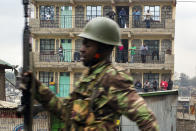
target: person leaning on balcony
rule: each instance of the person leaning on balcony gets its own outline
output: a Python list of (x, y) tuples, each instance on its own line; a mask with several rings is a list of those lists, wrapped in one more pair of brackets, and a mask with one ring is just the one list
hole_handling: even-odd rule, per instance
[(171, 52), (172, 52), (170, 48), (169, 48), (166, 50), (166, 54), (170, 54), (171, 56)]
[(144, 92), (148, 92), (150, 88), (150, 83), (147, 79), (145, 83), (144, 84), (144, 88), (143, 86)]
[(108, 15), (109, 18), (113, 20), (114, 20), (114, 18), (116, 14), (112, 9), (111, 11), (110, 11), (105, 15)]
[(169, 78), (167, 90), (172, 90), (173, 86), (173, 80), (172, 82), (171, 78)]
[(146, 28), (150, 28), (150, 24), (152, 20), (152, 14), (148, 9), (147, 12), (144, 13), (145, 20), (146, 24)]
[(148, 46), (147, 48), (146, 44), (143, 44), (140, 48), (141, 53), (141, 57), (142, 63), (146, 63), (146, 57), (148, 50)]
[(154, 91), (157, 91), (158, 87), (158, 83), (155, 79), (152, 84)]
[(142, 86), (141, 82), (139, 81), (141, 80), (137, 80), (134, 86), (135, 86), (135, 87), (137, 91), (137, 92), (141, 92)]
[(61, 44), (58, 50), (58, 51), (60, 62), (64, 61), (63, 50), (62, 46)]
[(125, 46), (122, 45), (118, 46), (118, 60), (116, 60), (120, 63), (124, 63), (124, 47)]
[(120, 25), (121, 28), (125, 28), (126, 20), (126, 12), (124, 8), (123, 7), (119, 13)]
[(137, 8), (133, 11), (132, 16), (133, 14), (133, 19), (134, 25), (135, 27), (139, 27), (140, 21), (140, 17), (141, 13), (140, 12)]
[(135, 50), (136, 52), (136, 47), (133, 43), (129, 50), (130, 52), (131, 59), (131, 63), (134, 63), (134, 57), (136, 53)]
[[(65, 122), (66, 131), (102, 131), (100, 130), (109, 131), (117, 131), (116, 126), (116, 121), (119, 120), (120, 116), (124, 115), (131, 120), (136, 122), (138, 126), (141, 131), (159, 131), (156, 119), (153, 113), (149, 109), (146, 104), (143, 98), (139, 96), (133, 86), (133, 80), (131, 76), (126, 72), (124, 68), (112, 65), (109, 58), (111, 54), (114, 47), (121, 45), (120, 40), (120, 31), (118, 26), (112, 19), (102, 17), (98, 17), (91, 20), (85, 27), (83, 32), (78, 36), (84, 39), (80, 50), (81, 54), (81, 59), (83, 63), (87, 68), (84, 72), (81, 78), (77, 83), (73, 91), (70, 95), (70, 97), (63, 100), (58, 98), (55, 94), (50, 91), (48, 87), (36, 80), (36, 88), (35, 98), (43, 105), (45, 109), (52, 113)], [(31, 77), (31, 73), (24, 73), (24, 78)]]
[(153, 61), (155, 56), (156, 56), (158, 61), (159, 59), (159, 49), (158, 48), (154, 48), (152, 52), (152, 59)]

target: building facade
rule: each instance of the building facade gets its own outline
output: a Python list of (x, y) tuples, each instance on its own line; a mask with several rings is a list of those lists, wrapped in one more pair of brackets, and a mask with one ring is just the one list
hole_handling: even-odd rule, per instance
[[(34, 55), (34, 62), (37, 78), (42, 82), (48, 86), (60, 97), (66, 97), (74, 88), (74, 84), (79, 78), (82, 72), (85, 68), (80, 61), (79, 49), (82, 43), (82, 39), (77, 36), (82, 30), (86, 23), (92, 19), (100, 16), (109, 17), (118, 23), (120, 27), (122, 43), (124, 47), (122, 51), (117, 47), (113, 50), (111, 58), (114, 65), (122, 66), (130, 72), (134, 79), (134, 84), (138, 79), (142, 84), (147, 80), (151, 82), (155, 80), (160, 84), (161, 80), (168, 80), (170, 76), (172, 79), (174, 72), (174, 45), (175, 23), (175, 15), (176, 5), (175, 0), (96, 0), (31, 0), (31, 14), (30, 23), (32, 38), (32, 44)], [(149, 48), (145, 55), (146, 56), (141, 56), (141, 45), (145, 45)], [(136, 46), (135, 53), (131, 54), (129, 50), (132, 46)], [(150, 13), (147, 14), (148, 9)]]

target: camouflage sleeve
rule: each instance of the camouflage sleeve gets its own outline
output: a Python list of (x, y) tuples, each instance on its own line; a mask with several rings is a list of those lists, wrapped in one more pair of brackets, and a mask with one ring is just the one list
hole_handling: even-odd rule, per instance
[(109, 88), (108, 93), (109, 98), (111, 101), (111, 107), (119, 113), (124, 115), (128, 117), (131, 120), (137, 123), (138, 126), (141, 131), (159, 131), (156, 119), (154, 115), (151, 111), (147, 106), (143, 98), (138, 95), (133, 87), (133, 82), (132, 77), (123, 72), (118, 72), (114, 70), (111, 70), (107, 72), (103, 81), (104, 87), (108, 87)]
[(35, 95), (35, 99), (43, 105), (45, 109), (46, 109), (57, 116), (59, 118), (64, 121), (65, 121), (66, 117), (67, 113), (66, 115), (66, 110), (65, 106), (66, 106), (63, 101), (64, 100), (62, 100), (55, 96), (55, 95), (52, 91), (51, 92), (49, 88), (42, 84), (36, 89)]

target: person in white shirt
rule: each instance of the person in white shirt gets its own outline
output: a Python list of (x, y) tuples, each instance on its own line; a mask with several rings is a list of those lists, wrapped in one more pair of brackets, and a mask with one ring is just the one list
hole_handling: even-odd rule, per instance
[(150, 28), (150, 23), (152, 19), (152, 14), (148, 9), (147, 12), (144, 13), (145, 20), (146, 24), (146, 28)]

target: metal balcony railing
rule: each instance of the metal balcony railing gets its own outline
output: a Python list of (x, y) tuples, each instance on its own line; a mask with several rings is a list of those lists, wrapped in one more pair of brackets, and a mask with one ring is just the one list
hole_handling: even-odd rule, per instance
[[(96, 17), (101, 17), (101, 15), (85, 15), (87, 16), (81, 15), (76, 16), (70, 15), (62, 15), (58, 16), (51, 17), (53, 18), (51, 19), (44, 19), (40, 20), (40, 27), (43, 28), (74, 28), (74, 24), (75, 26), (75, 28), (83, 28), (86, 24), (88, 22), (92, 19)], [(117, 22), (121, 28), (128, 28), (129, 26), (129, 17), (128, 15), (124, 17), (123, 18), (118, 16), (114, 17), (114, 19), (113, 20)], [(109, 16), (104, 16), (107, 17)]]
[(66, 49), (65, 49), (61, 52), (60, 52), (57, 50), (45, 50), (40, 52), (39, 57), (39, 61), (42, 62), (79, 62), (80, 60), (80, 53), (78, 50)]
[(149, 51), (145, 54), (147, 55), (142, 55), (140, 50), (136, 50), (134, 55), (131, 55), (131, 52), (126, 50), (124, 51), (119, 51), (119, 50), (115, 52), (115, 62), (120, 63), (128, 63), (126, 62), (133, 63), (150, 63), (154, 64), (152, 63), (160, 64), (165, 62), (165, 52), (157, 52)]
[(165, 28), (165, 18), (157, 17), (152, 17), (148, 20), (147, 20), (145, 15), (135, 16), (137, 15), (133, 16), (132, 17), (132, 28)]
[[(92, 19), (96, 17), (102, 17), (100, 16), (102, 15), (85, 15), (87, 16), (81, 15), (76, 15), (78, 16), (70, 15), (62, 15), (58, 16), (51, 17), (53, 18), (51, 19), (40, 19), (40, 27), (43, 28), (68, 28), (66, 29), (73, 28), (83, 28), (86, 24), (88, 22)], [(120, 28), (129, 28), (130, 19), (131, 21), (132, 19), (132, 23), (131, 28), (146, 28), (146, 25), (147, 21), (145, 20), (145, 16), (141, 15), (141, 16), (126, 15), (127, 16), (121, 17), (116, 15), (116, 16), (113, 17), (113, 20), (117, 22), (119, 24)], [(165, 18), (157, 17), (152, 17), (152, 19), (150, 21), (150, 28), (165, 28)], [(110, 17), (108, 16), (102, 16), (103, 17)]]
[[(111, 60), (115, 60), (112, 62), (123, 63), (151, 63), (160, 64), (165, 62), (165, 52), (155, 52), (153, 53), (152, 51), (146, 52), (148, 53), (144, 56), (141, 55), (141, 51), (140, 50), (136, 50), (134, 55), (132, 57), (130, 52), (126, 50), (122, 51), (117, 50), (112, 52)], [(39, 60), (39, 62), (80, 62), (80, 52), (77, 50), (68, 49), (64, 49), (62, 52), (58, 52), (58, 50), (46, 50), (42, 51), (38, 54)]]

